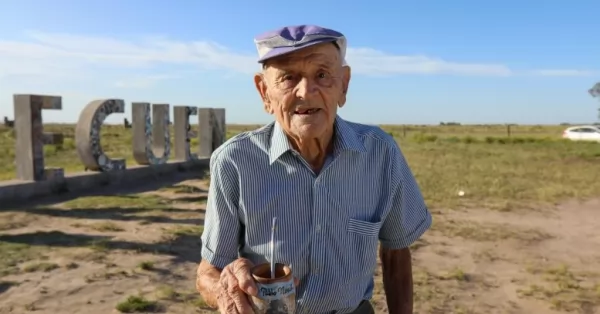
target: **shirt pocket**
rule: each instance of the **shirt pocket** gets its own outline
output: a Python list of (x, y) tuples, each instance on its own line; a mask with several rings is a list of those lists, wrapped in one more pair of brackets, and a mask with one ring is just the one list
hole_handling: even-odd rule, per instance
[(348, 258), (346, 260), (346, 272), (349, 280), (364, 280), (359, 276), (372, 276), (374, 270), (377, 264), (377, 258), (378, 236), (383, 222), (374, 222), (349, 218), (346, 225)]
[(349, 218), (347, 225), (347, 231), (351, 233), (357, 234), (366, 237), (375, 237), (377, 240), (382, 223), (380, 222), (373, 222)]

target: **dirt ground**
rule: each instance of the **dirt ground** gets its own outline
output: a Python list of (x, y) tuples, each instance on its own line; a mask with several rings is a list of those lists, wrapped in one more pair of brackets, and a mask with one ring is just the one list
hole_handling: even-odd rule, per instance
[[(581, 313), (589, 314), (600, 313), (600, 216), (600, 199), (583, 203), (572, 202), (560, 205), (554, 209), (503, 212), (478, 209), (436, 212), (434, 224), (431, 231), (413, 247), (413, 260), (415, 288), (415, 308), (418, 313)], [(386, 313), (384, 302), (376, 299), (379, 313)]]
[[(100, 314), (124, 312), (195, 313), (210, 313), (194, 290), (195, 269), (198, 261), (206, 193), (206, 181), (191, 180), (149, 192), (117, 196), (95, 196), (58, 202), (54, 204), (0, 212), (0, 313), (71, 313)], [(415, 313), (600, 313), (600, 199), (583, 203), (566, 203), (551, 209), (523, 210), (504, 212), (480, 209), (434, 211), (434, 227), (414, 247)], [(380, 276), (377, 270), (374, 304), (378, 313), (387, 313)]]

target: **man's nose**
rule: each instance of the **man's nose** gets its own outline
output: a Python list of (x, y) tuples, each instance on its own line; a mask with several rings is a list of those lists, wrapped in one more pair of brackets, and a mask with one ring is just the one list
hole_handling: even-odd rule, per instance
[(303, 77), (299, 82), (297, 86), (296, 93), (296, 97), (300, 98), (301, 99), (307, 99), (311, 97), (312, 95), (316, 94), (317, 88), (317, 87), (314, 81), (305, 77)]

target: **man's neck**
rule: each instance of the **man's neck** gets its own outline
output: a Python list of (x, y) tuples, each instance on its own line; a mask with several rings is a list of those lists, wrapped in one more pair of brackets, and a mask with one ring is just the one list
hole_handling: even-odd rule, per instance
[(325, 162), (327, 155), (333, 151), (334, 128), (326, 132), (321, 136), (317, 138), (305, 139), (306, 140), (288, 137), (291, 144), (310, 165), (314, 172), (320, 172)]

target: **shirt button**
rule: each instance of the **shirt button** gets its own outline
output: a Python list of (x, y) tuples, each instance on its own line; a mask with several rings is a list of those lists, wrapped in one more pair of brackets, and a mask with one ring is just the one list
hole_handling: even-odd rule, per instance
[(320, 232), (321, 228), (321, 225), (320, 224), (316, 226), (316, 231), (319, 232)]

